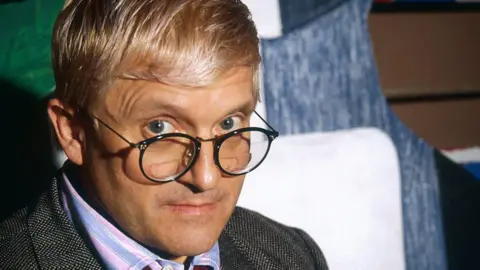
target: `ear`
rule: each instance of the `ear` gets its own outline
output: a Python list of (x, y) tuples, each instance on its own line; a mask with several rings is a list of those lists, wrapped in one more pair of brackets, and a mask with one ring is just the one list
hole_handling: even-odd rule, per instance
[(85, 157), (84, 144), (85, 146), (85, 134), (83, 129), (79, 122), (74, 119), (74, 110), (68, 107), (58, 99), (54, 98), (49, 101), (47, 109), (49, 117), (55, 131), (57, 139), (59, 143), (69, 160), (78, 165), (82, 165), (84, 161)]

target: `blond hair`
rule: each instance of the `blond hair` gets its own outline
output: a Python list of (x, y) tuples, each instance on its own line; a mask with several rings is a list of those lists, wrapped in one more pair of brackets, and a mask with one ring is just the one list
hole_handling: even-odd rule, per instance
[(253, 79), (256, 86), (255, 93), (259, 92), (257, 76), (260, 59), (257, 32), (248, 9), (240, 0), (75, 0), (64, 8), (55, 22), (52, 44), (52, 56), (56, 87), (56, 96), (70, 106), (90, 107), (97, 102), (98, 97), (113, 85), (118, 78), (157, 81), (165, 84), (189, 87), (200, 87), (209, 85), (223, 73), (234, 67), (245, 66), (252, 68), (254, 74)]

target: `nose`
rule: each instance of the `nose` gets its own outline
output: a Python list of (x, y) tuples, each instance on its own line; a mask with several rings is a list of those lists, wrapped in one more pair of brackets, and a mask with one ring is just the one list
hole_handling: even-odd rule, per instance
[(221, 174), (218, 168), (215, 163), (214, 158), (214, 149), (212, 141), (202, 141), (201, 143), (202, 145), (196, 161), (188, 172), (177, 181), (195, 187), (199, 191), (206, 191), (215, 188), (218, 184), (221, 178)]

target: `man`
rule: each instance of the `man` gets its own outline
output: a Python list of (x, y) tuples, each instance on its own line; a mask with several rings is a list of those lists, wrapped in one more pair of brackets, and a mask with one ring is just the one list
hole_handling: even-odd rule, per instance
[(247, 8), (239, 0), (112, 0), (108, 1), (76, 0), (66, 6), (57, 19), (52, 44), (56, 91), (48, 106), (48, 112), (58, 140), (68, 159), (48, 190), (31, 204), (0, 224), (0, 268), (165, 269), (327, 269), (325, 259), (315, 242), (301, 230), (283, 226), (256, 213), (235, 207), (246, 174), (256, 168), (264, 159), (277, 132), (249, 126), (250, 117), (259, 117), (254, 111), (258, 93), (257, 73), (260, 60), (257, 33)]

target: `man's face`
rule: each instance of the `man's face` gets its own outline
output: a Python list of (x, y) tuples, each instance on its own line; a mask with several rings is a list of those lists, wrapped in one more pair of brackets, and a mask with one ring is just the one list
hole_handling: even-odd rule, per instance
[[(87, 135), (83, 167), (88, 171), (83, 180), (90, 192), (122, 228), (132, 237), (148, 246), (159, 249), (176, 257), (198, 255), (211, 249), (227, 222), (237, 202), (245, 176), (230, 177), (222, 174), (214, 162), (213, 142), (202, 142), (201, 150), (195, 164), (186, 174), (176, 181), (164, 183), (155, 183), (149, 180), (142, 174), (139, 164), (139, 150), (130, 148), (128, 144), (102, 125), (98, 125), (93, 135)], [(104, 96), (95, 116), (107, 123), (129, 141), (136, 143), (159, 134), (178, 132), (188, 133), (194, 137), (211, 138), (249, 125), (250, 117), (255, 105), (253, 94), (252, 71), (247, 68), (239, 68), (230, 71), (210, 86), (198, 89), (189, 89), (142, 81), (121, 81)]]

